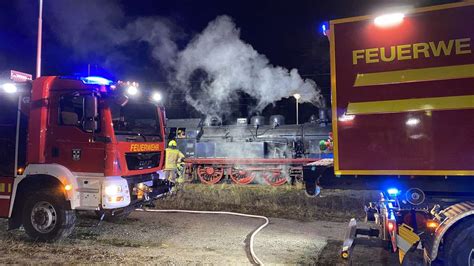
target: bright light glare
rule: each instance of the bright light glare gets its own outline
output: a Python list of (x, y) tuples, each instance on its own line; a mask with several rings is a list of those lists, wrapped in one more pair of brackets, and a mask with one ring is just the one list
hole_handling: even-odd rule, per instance
[(410, 118), (406, 121), (406, 125), (411, 126), (415, 126), (419, 124), (420, 122), (421, 121), (417, 118)]
[(355, 115), (351, 115), (343, 114), (340, 118), (339, 116), (339, 121), (341, 122), (345, 122), (354, 120), (355, 119)]
[(152, 100), (156, 102), (160, 102), (162, 99), (162, 95), (158, 92), (154, 92), (152, 95)]
[(387, 14), (376, 17), (374, 20), (375, 25), (381, 27), (390, 27), (395, 26), (399, 24), (403, 21), (405, 15), (402, 13), (394, 13), (390, 14)]
[(124, 197), (122, 196), (113, 196), (115, 197), (110, 197), (108, 198), (110, 203), (115, 203), (120, 202), (124, 200)]
[(398, 195), (399, 191), (397, 188), (389, 188), (387, 191), (389, 195), (394, 196)]
[(301, 95), (297, 93), (292, 96), (297, 100), (299, 100), (301, 97)]
[(127, 90), (127, 94), (131, 95), (132, 96), (137, 94), (138, 92), (138, 88), (135, 86), (129, 86)]
[(17, 88), (15, 84), (11, 83), (5, 83), (7, 84), (3, 84), (2, 87), (4, 91), (4, 92), (9, 93), (15, 93), (17, 92)]
[(86, 84), (104, 85), (109, 85), (113, 82), (112, 81), (102, 77), (96, 76), (91, 76), (87, 77), (84, 77), (80, 79)]
[(388, 228), (389, 231), (393, 231), (394, 227), (394, 224), (392, 222), (388, 222), (387, 224)]
[(117, 185), (110, 185), (105, 188), (105, 194), (109, 196), (112, 196), (117, 194), (122, 191), (122, 190), (121, 186)]
[(431, 220), (430, 220), (429, 219), (426, 223), (426, 226), (429, 228), (433, 228), (431, 229), (436, 228), (440, 225), (435, 221)]

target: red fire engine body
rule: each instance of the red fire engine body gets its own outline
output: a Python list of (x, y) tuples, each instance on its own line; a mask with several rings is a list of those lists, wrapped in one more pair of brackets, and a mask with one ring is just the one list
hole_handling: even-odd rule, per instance
[[(75, 220), (75, 211), (96, 211), (100, 216), (112, 218), (126, 215), (134, 208), (169, 191), (169, 183), (159, 179), (156, 171), (162, 169), (164, 159), (164, 110), (142, 93), (140, 100), (126, 97), (119, 86), (105, 79), (97, 77), (88, 77), (84, 78), (48, 76), (39, 78), (28, 84), (16, 84), (21, 88), (15, 96), (4, 94), (5, 103), (2, 112), (0, 147), (2, 162), (0, 184), (0, 217), (9, 219), (9, 228), (13, 229), (23, 225), (28, 235), (39, 240), (55, 240), (68, 235), (74, 226)], [(13, 118), (7, 115), (13, 113)]]
[[(457, 3), (402, 11), (383, 16), (365, 16), (331, 21), (329, 33), (331, 62), (332, 102), (334, 145), (334, 162), (317, 162), (304, 168), (304, 179), (310, 194), (316, 186), (341, 188), (341, 183), (334, 180), (343, 180), (350, 190), (356, 187), (384, 189), (380, 201), (366, 207), (368, 221), (374, 221), (374, 228), (366, 229), (359, 228), (355, 219), (351, 221), (342, 252), (343, 257), (348, 258), (357, 235), (377, 236), (389, 241), (393, 251), (399, 251), (400, 261), (420, 243), (423, 248), (426, 262), (440, 261), (448, 265), (474, 265), (474, 123), (474, 3)], [(330, 178), (330, 172), (341, 178)]]

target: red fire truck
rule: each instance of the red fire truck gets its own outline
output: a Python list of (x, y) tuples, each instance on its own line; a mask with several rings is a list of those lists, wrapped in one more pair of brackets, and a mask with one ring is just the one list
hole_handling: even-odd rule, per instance
[(424, 250), (425, 262), (441, 262), (447, 265), (474, 265), (474, 3), (465, 2), (415, 9), (402, 9), (386, 15), (365, 16), (331, 21), (328, 36), (330, 40), (334, 148), (334, 161), (324, 160), (304, 167), (304, 176), (308, 193), (316, 193), (319, 187), (355, 188), (368, 189), (373, 188), (382, 190), (381, 199), (365, 208), (370, 227), (364, 227), (353, 218), (350, 223), (341, 254), (344, 258), (349, 258), (359, 234), (380, 237), (388, 242), (394, 252), (398, 250), (400, 262), (418, 248)]
[(0, 123), (0, 217), (9, 219), (9, 230), (23, 226), (27, 234), (34, 239), (42, 241), (57, 240), (70, 234), (76, 221), (75, 211), (95, 211), (103, 218), (116, 218), (125, 216), (132, 210), (148, 201), (167, 193), (171, 185), (158, 177), (157, 173), (162, 167), (164, 159), (164, 109), (156, 102), (160, 97), (137, 90), (137, 84), (123, 83), (115, 83), (102, 77), (73, 77), (45, 76), (26, 83), (10, 83), (3, 85)]

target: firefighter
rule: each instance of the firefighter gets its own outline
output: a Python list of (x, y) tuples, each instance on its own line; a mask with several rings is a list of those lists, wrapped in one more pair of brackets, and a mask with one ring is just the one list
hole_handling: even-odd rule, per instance
[[(175, 140), (171, 140), (168, 144), (168, 148), (166, 149), (165, 168), (164, 170), (166, 179), (173, 183), (176, 183), (178, 164), (180, 164), (185, 157), (177, 148), (177, 144)], [(174, 186), (172, 191), (176, 191), (176, 186), (175, 188)]]

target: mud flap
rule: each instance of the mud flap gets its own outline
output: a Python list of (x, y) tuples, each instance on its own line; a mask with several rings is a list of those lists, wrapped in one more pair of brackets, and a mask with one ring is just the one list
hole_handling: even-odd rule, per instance
[(416, 244), (420, 241), (420, 237), (414, 232), (413, 228), (405, 224), (402, 224), (398, 229), (398, 233), (396, 237), (397, 239), (397, 244), (399, 255), (399, 261), (401, 265), (407, 252)]
[(0, 177), (0, 218), (8, 218), (10, 209), (11, 197), (12, 196), (13, 178), (11, 177)]

